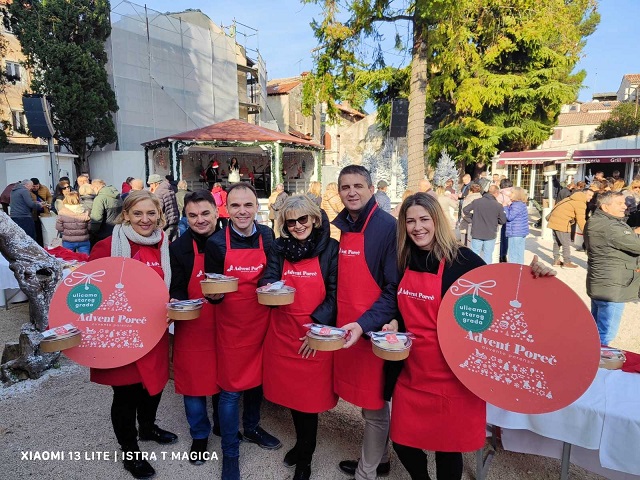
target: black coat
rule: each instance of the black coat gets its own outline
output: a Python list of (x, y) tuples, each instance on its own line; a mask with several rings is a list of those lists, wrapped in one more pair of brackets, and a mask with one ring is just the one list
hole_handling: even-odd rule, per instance
[[(328, 217), (323, 211), (322, 226), (318, 229), (314, 229), (312, 235), (316, 235), (318, 239), (316, 246), (306, 258), (318, 257), (322, 276), (324, 281), (326, 293), (324, 301), (317, 307), (311, 315), (314, 322), (332, 326), (336, 325), (337, 307), (336, 293), (337, 289), (337, 266), (339, 243), (330, 237), (330, 229)], [(271, 249), (265, 274), (259, 282), (260, 286), (281, 280), (285, 258), (283, 246), (285, 239), (279, 238), (274, 241)], [(296, 294), (304, 294), (303, 291)]]
[(184, 300), (189, 299), (188, 292), (188, 285), (190, 281), (193, 269), (195, 254), (193, 248), (193, 240), (195, 239), (199, 254), (204, 252), (207, 238), (188, 229), (186, 232), (169, 245), (170, 261), (172, 275), (170, 289), (170, 297), (179, 300)]
[[(382, 291), (377, 301), (357, 319), (357, 323), (361, 326), (364, 332), (377, 331), (385, 324), (396, 317), (397, 303), (396, 299), (398, 282), (396, 231), (396, 220), (389, 214), (378, 208), (373, 214), (364, 233), (364, 247), (365, 259), (371, 275)], [(372, 196), (355, 222), (350, 221), (348, 212), (346, 208), (337, 215), (332, 224), (337, 227), (343, 232), (361, 232), (364, 223), (372, 208), (377, 204), (376, 199)]]

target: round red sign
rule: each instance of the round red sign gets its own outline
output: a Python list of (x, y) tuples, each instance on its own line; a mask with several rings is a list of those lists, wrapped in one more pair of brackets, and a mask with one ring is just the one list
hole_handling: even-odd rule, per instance
[(503, 409), (520, 413), (545, 413), (557, 410), (571, 404), (583, 394), (595, 378), (600, 358), (600, 343), (594, 320), (585, 304), (573, 290), (555, 277), (534, 278), (530, 267), (513, 264), (503, 263), (481, 267), (470, 271), (455, 282), (444, 297), (438, 315), (438, 335), (440, 347), (449, 366), (460, 381), (477, 396)]
[(70, 323), (76, 326), (82, 334), (82, 343), (78, 346), (64, 351), (65, 355), (80, 364), (96, 368), (112, 368), (122, 366), (137, 360), (150, 351), (159, 341), (167, 328), (166, 317), (166, 305), (169, 296), (167, 288), (161, 277), (151, 268), (139, 261), (127, 258), (111, 257), (88, 262), (71, 273), (58, 285), (51, 302), (49, 314), (49, 329)]

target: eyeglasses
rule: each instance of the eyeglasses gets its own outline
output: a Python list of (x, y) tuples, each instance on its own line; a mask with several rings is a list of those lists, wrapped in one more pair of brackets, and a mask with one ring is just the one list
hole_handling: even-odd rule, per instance
[(304, 215), (296, 219), (287, 219), (285, 222), (287, 227), (295, 227), (296, 223), (300, 223), (302, 225), (307, 224), (309, 215)]

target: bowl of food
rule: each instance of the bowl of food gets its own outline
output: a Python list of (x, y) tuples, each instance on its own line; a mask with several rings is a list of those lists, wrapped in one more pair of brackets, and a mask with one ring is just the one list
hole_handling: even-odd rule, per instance
[(309, 329), (306, 335), (308, 344), (310, 348), (320, 351), (334, 351), (342, 349), (345, 343), (347, 332), (342, 329), (319, 324), (306, 324)]
[(601, 347), (601, 353), (599, 367), (600, 368), (615, 370), (622, 368), (623, 365), (626, 360), (626, 357), (623, 351), (617, 349), (606, 347)]
[(283, 281), (279, 281), (259, 288), (256, 291), (258, 298), (258, 303), (268, 306), (280, 306), (292, 304), (294, 300), (296, 289), (285, 285)]
[(372, 348), (375, 355), (385, 360), (396, 361), (404, 360), (409, 356), (413, 338), (412, 334), (383, 331), (381, 332), (370, 332)]
[(66, 350), (78, 346), (82, 341), (82, 336), (80, 331), (73, 324), (66, 324), (66, 325), (47, 330), (42, 333), (42, 339), (40, 343), (40, 352), (47, 353), (56, 352)]
[(220, 274), (205, 273), (206, 278), (200, 282), (203, 295), (212, 294), (222, 294), (236, 292), (238, 289), (238, 278), (236, 277), (228, 276)]
[(172, 320), (182, 321), (183, 320), (193, 320), (199, 318), (201, 313), (203, 302), (202, 298), (197, 300), (175, 301), (167, 304), (167, 317)]

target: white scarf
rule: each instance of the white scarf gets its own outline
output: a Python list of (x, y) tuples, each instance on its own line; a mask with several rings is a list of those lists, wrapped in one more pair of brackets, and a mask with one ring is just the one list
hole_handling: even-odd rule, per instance
[(161, 261), (161, 267), (163, 271), (165, 284), (170, 288), (171, 278), (171, 274), (169, 250), (168, 242), (161, 229), (156, 228), (150, 236), (146, 237), (137, 233), (130, 224), (118, 224), (114, 226), (112, 236), (111, 257), (120, 257), (131, 258), (131, 249), (128, 240), (140, 245), (155, 245), (160, 243)]

